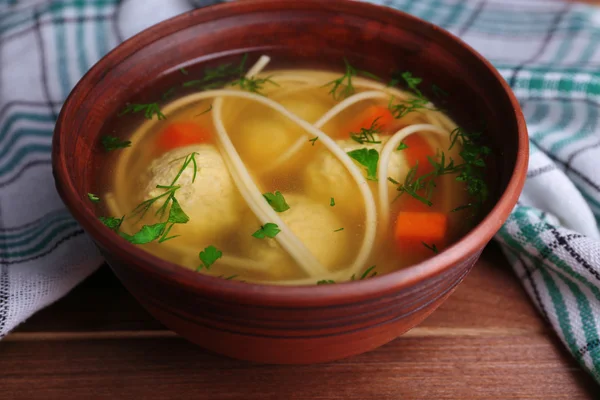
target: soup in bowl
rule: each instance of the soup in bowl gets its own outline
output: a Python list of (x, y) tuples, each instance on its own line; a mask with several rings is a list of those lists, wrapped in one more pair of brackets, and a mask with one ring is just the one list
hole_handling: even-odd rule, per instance
[(73, 214), (95, 241), (119, 277), (148, 310), (169, 327), (209, 349), (235, 357), (266, 362), (297, 363), (332, 360), (378, 347), (416, 324), (437, 307), (459, 283), (515, 204), (526, 170), (527, 140), (523, 120), (514, 97), (494, 69), (471, 49), (443, 31), (407, 15), (371, 5), (346, 1), (320, 2), (252, 1), (203, 9), (166, 21), (132, 38), (100, 61), (78, 84), (64, 106), (56, 129), (53, 160), (58, 190)]

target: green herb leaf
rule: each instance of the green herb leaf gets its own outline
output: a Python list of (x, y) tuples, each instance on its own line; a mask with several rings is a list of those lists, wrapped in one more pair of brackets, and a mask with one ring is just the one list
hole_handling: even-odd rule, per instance
[(175, 224), (184, 224), (189, 221), (189, 217), (182, 209), (179, 202), (174, 196), (171, 201), (172, 203), (170, 208), (167, 222)]
[(438, 254), (439, 252), (439, 251), (434, 243), (430, 245), (424, 242), (421, 243), (428, 249), (431, 250), (434, 254)]
[(314, 137), (314, 138), (307, 140), (310, 142), (312, 142), (312, 146), (314, 146), (316, 142), (319, 138), (318, 137)]
[(448, 97), (449, 94), (438, 86), (434, 84), (432, 86), (432, 90), (435, 96), (439, 98), (446, 97)]
[(399, 195), (400, 196), (405, 193), (409, 195), (427, 205), (432, 207), (432, 202), (428, 198), (421, 196), (418, 192), (426, 187), (426, 178), (429, 178), (432, 174), (432, 173), (416, 178), (416, 176), (418, 169), (418, 161), (417, 164), (409, 170), (405, 178), (404, 183), (400, 184), (397, 189), (400, 192)]
[(324, 85), (324, 87), (331, 86), (331, 88), (329, 92), (335, 100), (343, 99), (355, 93), (355, 89), (352, 83), (352, 78), (357, 75), (357, 69), (350, 65), (348, 61), (344, 57), (345, 68), (345, 72), (343, 76), (328, 83)]
[(409, 89), (410, 89), (416, 94), (420, 97), (422, 97), (422, 93), (421, 92), (418, 88), (417, 86), (422, 82), (422, 78), (413, 77), (412, 73), (407, 71), (406, 71), (401, 74), (401, 76), (406, 83)]
[(118, 231), (124, 219), (124, 216), (120, 218), (110, 217), (99, 217), (99, 220), (106, 226), (110, 229), (114, 231)]
[[(363, 280), (369, 278), (371, 278), (377, 275), (377, 272), (373, 270), (376, 268), (375, 264), (364, 271), (358, 279), (359, 280)], [(353, 274), (351, 278), (351, 281), (355, 281), (356, 279), (355, 275)]]
[(335, 284), (335, 281), (333, 280), (319, 280), (318, 282), (317, 280), (317, 285), (331, 284)]
[(139, 104), (133, 103), (129, 103), (117, 116), (122, 116), (130, 113), (134, 113), (143, 112), (146, 119), (152, 119), (155, 114), (158, 120), (162, 120), (166, 119), (165, 115), (161, 113), (158, 103)]
[(363, 148), (348, 152), (347, 154), (352, 158), (362, 165), (367, 168), (367, 179), (376, 181), (377, 179), (376, 175), (377, 171), (377, 167), (379, 159), (379, 154), (376, 149), (371, 149)]
[(409, 147), (403, 142), (401, 142), (397, 148), (396, 150), (400, 151), (401, 150), (407, 149)]
[(289, 209), (291, 207), (287, 203), (283, 195), (278, 191), (273, 192), (275, 193), (264, 193), (263, 196), (269, 204), (277, 212), (283, 212)]
[(180, 70), (179, 71), (184, 75), (188, 75), (188, 71), (184, 68), (183, 67), (178, 69)]
[(210, 270), (210, 268), (218, 259), (222, 257), (223, 253), (214, 246), (210, 245), (203, 250), (199, 253), (199, 257), (203, 264), (197, 267), (197, 271), (203, 268)]
[(369, 72), (355, 68), (344, 58), (345, 72), (343, 76), (327, 83), (322, 87), (332, 86), (329, 92), (335, 100), (341, 100), (355, 93), (355, 89), (352, 83), (352, 79), (354, 76), (361, 75), (376, 80), (381, 81), (381, 78)]
[(345, 230), (343, 229), (345, 228), (340, 228), (335, 230), (332, 232), (337, 232)]
[(239, 275), (233, 274), (235, 275), (231, 275), (227, 277), (223, 277), (223, 279), (227, 280), (231, 280), (237, 277)]
[(151, 225), (143, 225), (139, 231), (132, 235), (127, 234), (123, 232), (119, 232), (120, 236), (129, 242), (133, 244), (146, 244), (158, 239), (159, 239), (165, 230), (167, 224), (164, 222)]
[(277, 225), (273, 223), (266, 223), (266, 224), (260, 227), (260, 229), (253, 233), (252, 236), (256, 238), (262, 239), (266, 237), (271, 238), (273, 238), (281, 231)]
[(194, 115), (194, 117), (197, 117), (205, 114), (211, 111), (212, 109), (212, 103), (207, 109), (198, 114)]
[(412, 112), (418, 111), (421, 109), (426, 109), (434, 111), (435, 109), (427, 107), (429, 103), (428, 99), (422, 98), (417, 98), (413, 99), (403, 100), (396, 104), (393, 104), (394, 98), (391, 98), (389, 103), (388, 108), (392, 114), (395, 119), (399, 119), (403, 117)]
[(90, 201), (95, 202), (100, 202), (100, 198), (96, 195), (92, 193), (87, 193), (87, 195)]
[(332, 207), (336, 205), (334, 204), (336, 204), (334, 199), (332, 196), (330, 200), (330, 206)]
[(378, 120), (381, 118), (379, 117), (374, 120), (369, 128), (360, 128), (360, 132), (356, 133), (350, 133), (351, 139), (361, 144), (367, 143), (372, 144), (378, 144), (382, 142), (375, 139), (374, 135), (381, 133), (380, 127), (378, 124)]
[(263, 95), (261, 92), (264, 88), (265, 84), (269, 83), (276, 86), (280, 86), (271, 79), (271, 77), (263, 78), (258, 78), (241, 76), (240, 78), (236, 80), (231, 83), (232, 86), (239, 86), (243, 90)]
[(131, 141), (122, 140), (116, 137), (107, 135), (101, 137), (101, 143), (104, 148), (107, 152), (113, 151), (119, 149), (126, 148), (131, 146)]
[(174, 95), (176, 91), (176, 87), (170, 87), (166, 92), (161, 95), (163, 96), (161, 96), (163, 100), (166, 100), (170, 98)]

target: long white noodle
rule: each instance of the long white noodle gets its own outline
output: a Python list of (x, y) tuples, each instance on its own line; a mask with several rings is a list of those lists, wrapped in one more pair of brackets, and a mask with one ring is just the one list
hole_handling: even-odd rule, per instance
[[(254, 100), (278, 112), (314, 136), (339, 159), (349, 172), (359, 189), (365, 205), (365, 233), (357, 257), (349, 269), (350, 273), (357, 273), (362, 269), (368, 258), (376, 236), (377, 220), (375, 201), (361, 170), (343, 150), (326, 134), (309, 123), (301, 119), (276, 102), (256, 94), (230, 90), (216, 90), (194, 94), (185, 98), (186, 103), (192, 102), (211, 97), (234, 97)], [(275, 237), (288, 253), (290, 248), (285, 248), (280, 239), (290, 236), (291, 231), (284, 225), (278, 216), (266, 202), (261, 202), (261, 206), (268, 215), (267, 219), (262, 219), (257, 215), (262, 223), (271, 222), (277, 223), (283, 231)], [(243, 167), (243, 163), (234, 148), (232, 153), (227, 142), (233, 147), (228, 137), (221, 132), (218, 136), (223, 142), (225, 152), (230, 153), (230, 162), (235, 163), (231, 158), (236, 156)], [(254, 186), (254, 197), (262, 199), (262, 195), (248, 174), (243, 181), (238, 182), (244, 190), (247, 184), (250, 187)], [(298, 254), (289, 253), (306, 271), (314, 270), (314, 265), (310, 266), (298, 259)], [(213, 112), (218, 114), (220, 106), (217, 102), (218, 98), (213, 106)], [(214, 118), (218, 130), (218, 118)], [(253, 200), (244, 198), (252, 205)], [(238, 173), (242, 172), (238, 168)], [(305, 246), (300, 242), (303, 248)]]
[[(371, 91), (363, 92), (353, 95), (340, 102), (321, 117), (314, 125), (318, 128), (322, 127), (337, 115), (349, 107), (361, 101), (378, 98), (383, 98), (387, 99), (391, 97), (399, 99), (406, 99), (410, 97), (405, 93), (395, 88), (389, 87), (380, 83), (371, 81), (358, 77), (353, 77), (353, 86), (371, 89)], [(295, 156), (306, 143), (307, 139), (304, 134), (286, 151), (265, 167), (260, 173), (263, 173), (274, 170)], [(437, 121), (433, 115), (434, 110), (426, 108), (434, 107), (432, 103), (427, 103), (424, 107), (423, 114), (429, 119), (431, 123), (437, 126), (443, 126), (443, 124)], [(299, 80), (300, 76), (292, 75), (282, 75), (282, 77)], [(451, 122), (447, 117), (445, 122)], [(316, 86), (323, 86), (314, 84)]]
[(389, 206), (387, 177), (388, 171), (388, 165), (392, 154), (400, 143), (402, 141), (411, 134), (422, 131), (432, 132), (440, 135), (447, 136), (448, 132), (441, 128), (430, 124), (419, 124), (406, 127), (399, 130), (388, 140), (381, 151), (378, 172), (378, 176), (379, 210), (381, 229), (387, 229), (387, 224), (389, 221)]
[[(329, 121), (338, 114), (347, 108), (361, 101), (377, 98), (388, 98), (389, 96), (379, 91), (369, 91), (354, 95), (337, 104), (326, 113), (318, 120), (313, 124), (316, 128), (320, 129)], [(306, 135), (303, 135), (289, 148), (272, 162), (268, 166), (268, 170), (273, 170), (293, 157), (301, 148), (307, 144), (307, 140)]]

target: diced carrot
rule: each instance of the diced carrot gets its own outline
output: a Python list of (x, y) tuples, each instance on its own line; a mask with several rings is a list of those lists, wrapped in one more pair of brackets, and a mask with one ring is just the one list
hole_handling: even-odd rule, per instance
[(396, 222), (394, 236), (396, 243), (396, 248), (401, 252), (408, 252), (422, 254), (433, 254), (433, 251), (426, 246), (434, 247), (438, 250), (441, 250), (445, 244), (446, 237), (448, 226), (448, 216), (439, 212), (423, 212), (401, 211), (398, 215)]
[(384, 131), (391, 125), (394, 119), (389, 109), (384, 106), (369, 106), (355, 117), (352, 120), (341, 132), (341, 137), (346, 137), (351, 134), (356, 134), (360, 133), (361, 129), (369, 129), (375, 123), (379, 130)]
[[(417, 134), (412, 134), (402, 141), (408, 147), (402, 151), (406, 158), (408, 166), (411, 168), (418, 164), (416, 178), (420, 177), (433, 171), (433, 167), (429, 161), (428, 156), (432, 158), (435, 156), (435, 151), (425, 139)], [(401, 211), (426, 211), (431, 210), (429, 206), (409, 195), (405, 194), (399, 199), (398, 206)], [(437, 202), (442, 191), (440, 186), (434, 192), (431, 202)], [(417, 192), (423, 197), (426, 197), (426, 191), (423, 189)], [(436, 180), (436, 185), (442, 185), (441, 180)]]
[(211, 135), (209, 130), (195, 123), (189, 122), (177, 122), (168, 126), (161, 132), (157, 141), (157, 146), (162, 150), (169, 150), (193, 144), (203, 143), (210, 140)]
[(417, 134), (412, 134), (404, 139), (403, 141), (407, 148), (403, 150), (405, 156), (408, 164), (411, 168), (418, 164), (417, 176), (420, 176), (429, 173), (433, 171), (433, 167), (427, 158), (429, 157), (433, 158), (435, 155), (435, 151), (425, 139)]

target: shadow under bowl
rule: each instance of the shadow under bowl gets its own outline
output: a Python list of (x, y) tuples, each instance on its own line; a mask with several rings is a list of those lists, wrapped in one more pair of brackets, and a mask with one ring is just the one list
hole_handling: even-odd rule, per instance
[[(93, 239), (118, 277), (137, 299), (160, 321), (189, 340), (215, 352), (236, 358), (271, 363), (310, 363), (334, 360), (371, 350), (397, 337), (423, 320), (448, 297), (473, 266), (484, 247), (502, 225), (515, 205), (525, 180), (528, 154), (528, 140), (524, 119), (511, 90), (494, 68), (475, 51), (444, 30), (399, 11), (356, 1), (340, 0), (309, 0), (287, 1), (257, 0), (235, 2), (192, 11), (156, 25), (126, 41), (98, 62), (75, 87), (62, 109), (55, 131), (53, 146), (53, 168), (57, 189), (71, 213)], [(96, 179), (102, 155), (98, 143), (105, 122), (114, 116), (134, 92), (148, 89), (163, 75), (182, 67), (243, 54), (265, 53), (290, 65), (296, 62), (312, 63), (316, 66), (339, 65), (343, 56), (352, 57), (360, 68), (386, 76), (398, 68), (414, 72), (428, 82), (434, 82), (449, 96), (439, 100), (462, 127), (477, 129), (484, 123), (486, 139), (494, 153), (493, 183), (489, 211), (479, 224), (458, 242), (431, 259), (393, 273), (358, 282), (304, 287), (288, 287), (248, 284), (209, 277), (164, 261), (124, 241), (101, 224), (86, 196)]]

